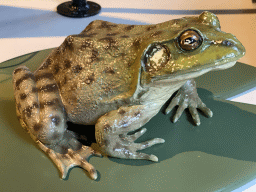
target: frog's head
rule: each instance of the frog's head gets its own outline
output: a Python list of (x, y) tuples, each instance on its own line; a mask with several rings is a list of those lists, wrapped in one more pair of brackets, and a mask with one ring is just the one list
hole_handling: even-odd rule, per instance
[[(162, 41), (150, 42), (145, 49), (141, 59), (142, 69), (142, 76), (141, 80), (142, 84), (146, 84), (185, 80), (197, 77), (211, 70), (224, 69), (231, 67), (235, 64), (237, 60), (245, 55), (245, 49), (241, 43), (237, 39), (234, 35), (227, 33), (221, 31), (219, 21), (216, 15), (209, 12), (204, 12), (198, 17), (186, 17), (175, 21), (174, 24), (172, 21), (161, 24), (165, 26), (169, 25), (169, 33), (168, 37), (164, 37)], [(164, 31), (168, 30), (167, 26)]]

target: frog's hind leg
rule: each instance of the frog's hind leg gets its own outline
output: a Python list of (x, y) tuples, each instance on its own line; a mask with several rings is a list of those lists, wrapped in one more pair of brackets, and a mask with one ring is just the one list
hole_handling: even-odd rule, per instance
[(22, 66), (13, 71), (13, 79), (14, 93), (16, 104), (16, 109), (18, 117), (22, 123), (22, 124), (27, 130), (35, 141), (40, 140), (42, 143), (50, 145), (54, 144), (58, 142), (62, 139), (63, 135), (66, 130), (66, 119), (64, 111), (58, 91), (58, 87), (50, 73), (45, 74), (45, 72), (35, 75), (26, 67)]
[(22, 126), (26, 128), (32, 138), (39, 146), (53, 161), (57, 166), (62, 174), (62, 178), (66, 178), (69, 169), (75, 166), (79, 166), (87, 170), (93, 179), (97, 179), (97, 173), (93, 166), (87, 162), (88, 158), (95, 153), (90, 147), (82, 146), (77, 140), (75, 134), (67, 130), (65, 111), (60, 97), (58, 87), (51, 73), (41, 70), (34, 75), (27, 67), (22, 66), (13, 71), (13, 77), (14, 94), (16, 102), (16, 107), (17, 115)]
[(137, 132), (132, 135), (128, 135), (128, 131), (129, 132), (136, 130), (143, 126), (146, 123), (155, 115), (158, 110), (148, 107), (150, 106), (136, 105), (138, 106), (122, 107), (117, 110), (111, 111), (100, 118), (97, 122), (95, 127), (96, 131), (96, 139), (102, 150), (108, 155), (114, 157), (129, 159), (144, 159), (154, 161), (158, 161), (158, 158), (154, 155), (150, 155), (136, 151), (150, 147), (156, 144), (165, 142), (163, 139), (157, 138), (141, 143), (135, 143), (134, 141), (146, 132), (145, 128)]

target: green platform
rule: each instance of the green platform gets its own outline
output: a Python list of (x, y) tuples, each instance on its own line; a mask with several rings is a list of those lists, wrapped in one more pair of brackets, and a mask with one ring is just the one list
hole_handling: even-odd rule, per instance
[(105, 157), (91, 157), (90, 162), (98, 170), (99, 178), (95, 181), (91, 180), (81, 168), (75, 168), (71, 170), (68, 180), (61, 180), (57, 169), (50, 159), (36, 146), (20, 125), (16, 117), (11, 78), (12, 71), (19, 65), (26, 65), (32, 70), (36, 69), (45, 57), (49, 54), (50, 50), (44, 50), (13, 59), (0, 64), (0, 191), (7, 192), (34, 191), (39, 192), (44, 191), (51, 192), (78, 192), (83, 191), (88, 192), (143, 191), (190, 192), (231, 191), (256, 178), (256, 106), (226, 101), (225, 99), (256, 86), (256, 68), (238, 62), (233, 68), (225, 71), (211, 72), (197, 79), (199, 89), (198, 92), (202, 99), (214, 113), (213, 118), (207, 118), (201, 114), (201, 123), (199, 127), (194, 126), (188, 113), (183, 114), (180, 120), (174, 125), (170, 120), (173, 114), (165, 115), (161, 112), (145, 125), (148, 131), (138, 142), (156, 137), (165, 138), (166, 144), (157, 145), (145, 150), (146, 153), (153, 153), (159, 157), (159, 163), (154, 163), (142, 160), (123, 160)]

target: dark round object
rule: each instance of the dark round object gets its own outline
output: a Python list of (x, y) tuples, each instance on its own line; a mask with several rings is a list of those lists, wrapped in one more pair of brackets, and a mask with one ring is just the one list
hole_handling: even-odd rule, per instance
[(65, 2), (61, 4), (57, 7), (57, 12), (62, 15), (69, 17), (75, 17), (79, 18), (84, 17), (89, 17), (95, 15), (99, 13), (101, 9), (101, 6), (96, 3), (88, 1), (86, 2), (85, 0), (75, 1), (75, 0), (73, 1)]

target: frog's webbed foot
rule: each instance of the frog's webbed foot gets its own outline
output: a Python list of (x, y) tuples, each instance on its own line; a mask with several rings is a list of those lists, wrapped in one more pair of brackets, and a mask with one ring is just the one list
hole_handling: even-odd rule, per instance
[[(76, 166), (80, 167), (87, 171), (92, 179), (97, 179), (97, 172), (93, 165), (91, 165), (88, 161), (89, 157), (94, 155), (95, 156), (101, 156), (101, 154), (95, 151), (90, 147), (86, 146), (83, 145), (74, 138), (70, 137), (65, 137), (61, 142), (54, 146), (49, 146), (45, 145), (39, 141), (38, 142), (39, 147), (49, 156), (56, 165), (58, 168), (61, 174), (62, 179), (66, 178), (70, 169)], [(66, 133), (64, 136), (67, 135)]]
[(97, 173), (94, 167), (88, 163), (88, 158), (92, 155), (100, 155), (93, 151), (90, 147), (82, 146), (77, 140), (75, 135), (71, 132), (67, 130), (66, 120), (66, 116), (63, 105), (61, 100), (57, 82), (54, 79), (52, 74), (46, 69), (41, 69), (34, 74), (26, 66), (21, 66), (13, 71), (13, 84), (16, 103), (16, 111), (19, 119), (23, 127), (26, 128), (33, 140), (37, 142), (41, 149), (46, 152), (55, 163), (61, 172), (63, 178), (66, 178), (69, 169), (75, 166), (79, 166), (87, 170), (93, 179), (97, 179)]
[(177, 105), (179, 106), (176, 113), (173, 118), (173, 120), (174, 124), (178, 120), (185, 109), (188, 108), (191, 115), (195, 124), (198, 126), (200, 125), (200, 120), (199, 115), (197, 109), (199, 109), (207, 116), (211, 118), (213, 114), (212, 111), (208, 108), (206, 106), (200, 99), (196, 90), (196, 84), (194, 80), (188, 80), (180, 89), (177, 94), (172, 100), (168, 107), (166, 108), (165, 113), (167, 114)]
[(96, 131), (96, 138), (97, 142), (103, 151), (108, 155), (114, 157), (129, 159), (142, 159), (154, 161), (158, 161), (158, 158), (154, 155), (150, 155), (143, 153), (138, 152), (138, 150), (145, 149), (152, 146), (156, 144), (165, 143), (164, 139), (157, 138), (147, 141), (140, 143), (135, 143), (135, 141), (145, 133), (146, 129), (144, 128), (138, 131), (131, 135), (127, 134), (132, 131), (135, 131), (145, 124), (150, 118), (158, 112), (148, 106), (137, 105), (139, 106), (120, 107), (119, 110), (114, 110), (102, 116), (97, 122), (95, 127)]
[(164, 143), (166, 141), (163, 139), (159, 138), (155, 138), (151, 140), (140, 143), (135, 143), (134, 141), (136, 140), (146, 132), (146, 128), (144, 128), (139, 131), (135, 133), (132, 135), (122, 134), (118, 136), (117, 135), (116, 141), (118, 141), (118, 144), (115, 145), (113, 149), (113, 154), (118, 154), (118, 157), (122, 158), (133, 159), (143, 159), (157, 162), (158, 161), (158, 157), (152, 154), (150, 155), (145, 153), (137, 152), (138, 150), (142, 150), (152, 146), (156, 144)]

